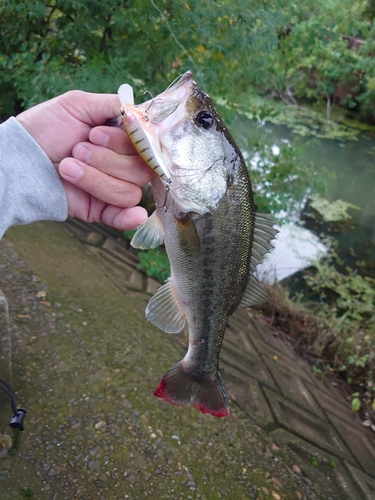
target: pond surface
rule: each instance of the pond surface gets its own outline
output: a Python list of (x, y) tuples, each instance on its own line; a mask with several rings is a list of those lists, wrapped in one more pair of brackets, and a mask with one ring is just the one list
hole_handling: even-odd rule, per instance
[[(307, 138), (295, 135), (287, 126), (276, 126), (268, 123), (261, 125), (249, 120), (237, 118), (230, 128), (240, 148), (252, 155), (251, 146), (254, 135), (266, 137), (268, 143), (273, 145), (276, 150), (285, 146), (286, 142), (293, 144), (303, 145), (302, 161), (313, 164), (317, 171), (323, 167), (334, 174), (329, 182), (326, 197), (330, 202), (340, 199), (358, 207), (358, 210), (349, 210), (354, 222), (343, 231), (334, 233), (346, 261), (355, 267), (357, 262), (361, 260), (369, 263), (368, 270), (369, 275), (375, 276), (375, 140), (362, 135), (357, 141), (349, 141), (345, 143), (330, 139), (319, 139), (312, 137)], [(322, 230), (322, 226), (316, 227), (304, 217), (306, 210), (306, 206), (301, 215), (307, 227), (317, 233)]]

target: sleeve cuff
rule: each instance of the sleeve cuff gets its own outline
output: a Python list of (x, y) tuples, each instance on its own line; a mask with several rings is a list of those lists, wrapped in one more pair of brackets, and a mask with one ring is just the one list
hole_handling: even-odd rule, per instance
[(68, 206), (65, 192), (58, 174), (49, 158), (39, 145), (14, 117), (0, 125), (0, 239), (6, 229), (14, 225), (20, 225), (43, 220), (50, 220), (63, 221), (68, 217)]

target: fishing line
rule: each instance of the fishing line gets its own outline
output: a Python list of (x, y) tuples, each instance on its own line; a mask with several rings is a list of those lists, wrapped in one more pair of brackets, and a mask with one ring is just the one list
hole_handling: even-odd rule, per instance
[(155, 9), (157, 10), (163, 19), (166, 24), (167, 27), (173, 38), (178, 45), (181, 49), (187, 56), (189, 60), (192, 64), (196, 70), (197, 74), (203, 82), (204, 84), (204, 80), (202, 72), (199, 69), (197, 65), (185, 48), (177, 38), (175, 34), (174, 34), (166, 17), (159, 7), (155, 4), (154, 0), (150, 0)]

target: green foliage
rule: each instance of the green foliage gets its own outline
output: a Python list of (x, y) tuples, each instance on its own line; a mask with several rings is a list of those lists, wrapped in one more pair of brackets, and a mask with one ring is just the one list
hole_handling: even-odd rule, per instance
[(26, 487), (20, 490), (21, 495), (23, 498), (27, 498), (31, 499), (34, 498), (34, 494), (33, 491)]
[(360, 396), (358, 392), (352, 394), (351, 408), (353, 412), (358, 412), (361, 406), (361, 402), (359, 396)]
[(320, 463), (318, 459), (316, 458), (318, 457), (312, 456), (310, 458), (311, 463), (316, 467), (320, 467)]
[(296, 11), (295, 21), (287, 35), (280, 40), (280, 49), (272, 54), (273, 63), (270, 77), (275, 95), (289, 104), (297, 104), (298, 99), (306, 99), (315, 101), (323, 99), (326, 103), (326, 120), (331, 123), (332, 108), (335, 100), (349, 109), (361, 105), (361, 112), (372, 118), (375, 100), (374, 85), (375, 70), (374, 51), (374, 27), (372, 23), (364, 20), (362, 14), (364, 7), (362, 2), (345, 1), (318, 2), (311, 15), (303, 16), (301, 8)]
[[(290, 2), (286, 0), (255, 1), (250, 4), (245, 0), (221, 0), (214, 2), (207, 0), (193, 0), (174, 2), (167, 0), (90, 0), (61, 0), (26, 2), (15, 0), (1, 0), (0, 5), (1, 26), (0, 31), (0, 114), (7, 115), (73, 88), (97, 92), (115, 92), (120, 84), (126, 81), (133, 84), (138, 95), (147, 88), (155, 94), (187, 69), (192, 69), (199, 83), (215, 95), (225, 97), (228, 102), (239, 105), (252, 91), (273, 96), (295, 107), (299, 99), (326, 100), (328, 125), (316, 124), (320, 128), (335, 129), (331, 119), (334, 95), (337, 88), (347, 89), (343, 102), (350, 109), (360, 104), (363, 113), (372, 119), (375, 100), (375, 27), (366, 15), (369, 5), (360, 0), (333, 0), (329, 2)], [(363, 42), (353, 50), (348, 49), (349, 37), (360, 37)], [(299, 105), (293, 118), (305, 121)], [(260, 115), (267, 111), (258, 109)]]
[[(138, 252), (139, 263), (137, 267), (140, 270), (145, 271), (147, 275), (154, 278), (162, 284), (170, 275), (170, 267), (169, 260), (164, 247), (159, 247), (157, 248)], [(123, 232), (123, 237), (130, 241), (133, 237), (137, 230), (129, 230)]]
[(373, 21), (375, 18), (375, 1), (373, 0), (367, 0), (366, 6), (364, 11), (363, 13), (364, 17), (371, 21)]
[(337, 466), (336, 461), (332, 458), (330, 458), (329, 465), (332, 468), (336, 468)]
[[(245, 0), (211, 2), (207, 0), (190, 0), (186, 2), (172, 2), (168, 0), (106, 0), (102, 1), (62, 0), (25, 2), (14, 0), (0, 2), (1, 27), (0, 46), (0, 87), (2, 99), (3, 115), (13, 107), (26, 107), (73, 88), (92, 91), (115, 92), (120, 84), (127, 80), (139, 90), (148, 88), (155, 94), (187, 69), (192, 69), (201, 83), (221, 95), (232, 94), (235, 87), (245, 91), (249, 83), (243, 67), (258, 69), (264, 53), (275, 48), (278, 42), (277, 27), (283, 18), (276, 1), (265, 10), (261, 0), (250, 6)], [(266, 68), (256, 72), (255, 81), (263, 82), (267, 72)]]
[(375, 279), (355, 273), (351, 268), (342, 266), (335, 252), (332, 250), (328, 258), (316, 263), (316, 272), (305, 274), (306, 284), (318, 299), (308, 303), (310, 314), (315, 314), (315, 330), (314, 340), (311, 347), (320, 357), (325, 352), (326, 357), (328, 352), (332, 358), (332, 364), (335, 369), (347, 376), (348, 383), (366, 387), (368, 383), (372, 384), (375, 365), (375, 338), (373, 332), (373, 327), (375, 319)]
[(339, 222), (346, 221), (352, 217), (348, 212), (349, 209), (360, 210), (357, 206), (339, 199), (332, 202), (330, 202), (326, 199), (318, 194), (309, 195), (310, 207), (314, 209), (318, 212), (321, 217), (323, 221), (330, 223), (331, 222)]
[(129, 230), (123, 231), (123, 237), (130, 241), (131, 241), (136, 232), (136, 229), (132, 230)]
[(145, 271), (148, 276), (153, 277), (161, 283), (163, 283), (170, 275), (170, 267), (168, 258), (166, 253), (163, 248), (156, 248), (151, 250), (139, 252), (138, 255), (140, 262), (138, 265), (138, 269)]

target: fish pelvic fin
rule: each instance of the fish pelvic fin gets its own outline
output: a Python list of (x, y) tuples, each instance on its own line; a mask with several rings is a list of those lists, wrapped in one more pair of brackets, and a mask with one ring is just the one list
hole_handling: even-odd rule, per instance
[(219, 372), (217, 372), (217, 376), (213, 379), (198, 377), (184, 365), (184, 361), (180, 361), (171, 368), (164, 376), (154, 393), (154, 395), (176, 405), (184, 406), (190, 403), (204, 414), (208, 413), (216, 417), (225, 417), (229, 415), (229, 409), (223, 383)]

